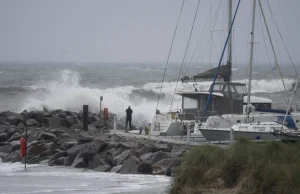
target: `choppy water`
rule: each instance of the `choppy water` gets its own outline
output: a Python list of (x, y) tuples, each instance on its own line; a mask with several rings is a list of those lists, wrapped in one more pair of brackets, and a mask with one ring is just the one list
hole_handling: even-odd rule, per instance
[(71, 169), (63, 167), (52, 167), (40, 165), (28, 165), (26, 172), (24, 169), (24, 165), (20, 163), (0, 163), (0, 194), (29, 194), (40, 193), (57, 194), (61, 193), (78, 194), (84, 193), (85, 194), (161, 194), (168, 193), (168, 191), (171, 180), (170, 178), (163, 176), (135, 175), (123, 175), (112, 173), (106, 173), (82, 170), (83, 169)]
[[(107, 107), (110, 111), (115, 113), (120, 117), (124, 116), (126, 108), (131, 105), (134, 111), (133, 122), (149, 122), (155, 112), (157, 102), (157, 98), (160, 90), (164, 68), (164, 64), (88, 64), (72, 63), (68, 64), (50, 63), (29, 63), (25, 64), (11, 63), (0, 63), (0, 111), (9, 110), (13, 111), (34, 110), (40, 110), (44, 107), (51, 109), (65, 109), (76, 111), (80, 111), (83, 104), (88, 104), (91, 111), (99, 111), (99, 96), (104, 96), (103, 107)], [(283, 91), (282, 82), (278, 79), (274, 79), (273, 73), (267, 73), (271, 70), (269, 65), (254, 68), (252, 84), (252, 93), (263, 92), (267, 95), (271, 93)], [(169, 110), (180, 68), (179, 65), (170, 64), (166, 76), (166, 81), (163, 86), (163, 95), (159, 104), (159, 109), (164, 112)], [(233, 79), (247, 84), (247, 67), (233, 68)], [(293, 71), (289, 68), (285, 68), (284, 79), (287, 88), (291, 89), (295, 77)], [(210, 66), (204, 66), (200, 68), (191, 66), (184, 75), (195, 75), (195, 73), (208, 69)], [(183, 90), (193, 89), (193, 85), (179, 82), (176, 91)], [(173, 108), (181, 107), (181, 101), (180, 96), (175, 96), (175, 101), (173, 104)], [(207, 90), (211, 82), (204, 82), (196, 87), (199, 89)]]

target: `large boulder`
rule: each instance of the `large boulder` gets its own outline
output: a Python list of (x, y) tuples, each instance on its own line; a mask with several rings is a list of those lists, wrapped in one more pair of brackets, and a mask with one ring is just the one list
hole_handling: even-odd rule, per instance
[(65, 131), (60, 129), (51, 129), (50, 132), (54, 134), (58, 137), (63, 134), (65, 133)]
[(40, 157), (52, 156), (53, 155), (59, 152), (62, 152), (60, 150), (56, 149), (49, 149), (47, 150), (46, 150), (41, 153), (40, 152)]
[(10, 142), (13, 141), (20, 140), (21, 136), (17, 131), (15, 134), (11, 136), (9, 140), (6, 141)]
[(118, 166), (113, 167), (110, 172), (119, 173), (121, 168), (122, 168), (122, 165), (118, 165)]
[(86, 168), (87, 166), (87, 164), (84, 158), (79, 155), (78, 155), (74, 160), (71, 166), (71, 167), (76, 168)]
[(79, 124), (75, 124), (70, 127), (70, 129), (82, 129), (83, 127), (83, 126), (80, 122)]
[(34, 119), (40, 123), (45, 123), (46, 119), (44, 117), (44, 112), (42, 111), (33, 111), (29, 113), (30, 118), (33, 119)]
[(29, 114), (26, 110), (26, 112), (24, 111), (21, 113), (20, 114), (22, 117), (24, 122), (25, 122), (30, 119)]
[(139, 154), (142, 155), (146, 154), (151, 152), (151, 153), (159, 151), (158, 150), (158, 148), (156, 146), (152, 145), (146, 145), (148, 146), (144, 146), (138, 150)]
[(141, 162), (138, 167), (137, 171), (139, 172), (137, 173), (144, 174), (152, 174), (152, 165), (148, 163), (142, 162)]
[(9, 121), (8, 121), (6, 116), (0, 116), (0, 124), (7, 126), (9, 126), (10, 125)]
[(67, 116), (65, 120), (67, 127), (69, 127), (73, 125), (75, 120), (72, 116)]
[(10, 143), (4, 142), (0, 144), (0, 153), (10, 153), (12, 148), (12, 145)]
[(21, 157), (19, 151), (19, 150), (16, 151), (8, 154), (1, 160), (4, 162), (20, 162), (22, 158)]
[(114, 156), (113, 163), (115, 166), (122, 164), (129, 156), (131, 151), (131, 150), (126, 150), (124, 151), (120, 154), (115, 157)]
[(14, 152), (18, 150), (20, 150), (20, 141), (12, 141), (9, 143), (11, 146), (10, 152)]
[(58, 144), (56, 145), (60, 146), (65, 143), (68, 142), (74, 142), (75, 140), (70, 136), (66, 136), (63, 134), (60, 135), (60, 136), (53, 141), (53, 143)]
[(56, 135), (52, 133), (43, 132), (43, 131), (39, 133), (37, 140), (41, 140), (54, 141), (54, 140), (56, 137)]
[(61, 157), (59, 158), (58, 158), (54, 160), (50, 160), (48, 164), (50, 165), (48, 166), (57, 166), (64, 165), (64, 164), (66, 157)]
[(8, 138), (6, 133), (1, 133), (0, 136), (0, 142), (5, 142), (7, 139)]
[(170, 158), (170, 155), (167, 153), (159, 151), (160, 152), (152, 153), (148, 153), (141, 156), (140, 158), (142, 162), (151, 164), (152, 165), (161, 160), (168, 158)]
[(44, 151), (45, 143), (38, 143), (36, 144), (35, 144), (29, 147), (27, 151), (28, 154), (37, 156), (38, 155)]
[(7, 130), (6, 134), (7, 132), (8, 138), (9, 138), (17, 132), (17, 131), (15, 128), (11, 128), (11, 127)]
[(180, 164), (180, 160), (177, 158), (166, 158), (168, 159), (164, 159), (154, 164), (153, 163), (152, 169), (153, 167), (153, 174), (162, 175), (172, 176), (172, 175), (175, 171), (175, 170)]
[(49, 163), (51, 161), (53, 161), (59, 158), (63, 157), (67, 157), (67, 155), (68, 157), (67, 152), (63, 151), (62, 152), (58, 152), (51, 156), (50, 161), (49, 159)]
[(75, 158), (78, 154), (79, 155), (85, 159), (88, 160), (90, 160), (92, 156), (97, 154), (101, 152), (106, 148), (108, 144), (106, 142), (98, 141), (93, 141), (88, 143), (80, 144), (76, 145), (71, 148), (67, 150), (68, 156), (70, 156), (71, 160)]
[(111, 166), (107, 165), (103, 164), (105, 165), (101, 165), (95, 168), (94, 171), (103, 172), (110, 172), (111, 168), (112, 170)]
[(77, 142), (73, 141), (69, 141), (71, 142), (66, 142), (62, 143), (59, 147), (61, 150), (65, 151), (69, 149), (77, 144)]
[(26, 121), (26, 125), (30, 127), (34, 126), (35, 127), (39, 127), (40, 125), (40, 123), (33, 119), (30, 119)]
[(140, 165), (140, 161), (137, 157), (133, 156), (130, 156), (129, 158), (125, 160), (119, 172), (119, 173), (124, 174), (137, 174), (138, 172), (138, 166)]
[(91, 142), (95, 139), (92, 137), (81, 137), (77, 140), (78, 144), (80, 144), (90, 142)]
[(94, 169), (100, 166), (111, 166), (109, 165), (109, 161), (108, 161), (106, 157), (105, 159), (105, 155), (97, 154), (98, 155), (94, 155), (92, 160), (89, 163), (89, 168)]

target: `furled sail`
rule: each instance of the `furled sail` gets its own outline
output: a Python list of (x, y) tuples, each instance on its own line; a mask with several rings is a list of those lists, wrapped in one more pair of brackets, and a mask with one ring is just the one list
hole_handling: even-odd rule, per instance
[[(216, 67), (211, 69), (210, 69), (204, 72), (198, 74), (194, 76), (186, 76), (181, 79), (183, 81), (181, 82), (185, 82), (201, 80), (213, 79), (215, 75), (215, 71), (216, 72), (218, 67)], [(230, 81), (231, 73), (231, 65), (229, 64), (224, 65), (220, 66), (219, 71), (219, 73), (217, 79), (219, 80), (223, 79), (225, 81)]]

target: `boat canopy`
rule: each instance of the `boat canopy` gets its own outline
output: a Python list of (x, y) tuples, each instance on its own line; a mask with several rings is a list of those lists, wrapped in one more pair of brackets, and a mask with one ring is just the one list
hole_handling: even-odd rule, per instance
[[(210, 69), (204, 72), (198, 74), (194, 76), (186, 76), (181, 79), (183, 81), (181, 82), (195, 81), (199, 79), (213, 79), (215, 75), (216, 70), (217, 72), (218, 67), (217, 67)], [(226, 81), (230, 81), (231, 73), (231, 65), (229, 64), (225, 65), (220, 66), (218, 73), (218, 78), (219, 80), (223, 78), (225, 82)]]

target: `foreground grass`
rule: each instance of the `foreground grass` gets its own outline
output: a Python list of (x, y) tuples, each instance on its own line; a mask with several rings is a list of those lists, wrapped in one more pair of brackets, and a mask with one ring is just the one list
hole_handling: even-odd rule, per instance
[(188, 151), (182, 158), (182, 162), (178, 170), (174, 179), (170, 193), (173, 194), (187, 194), (210, 193), (227, 193), (256, 194), (260, 193), (269, 194), (289, 194), (300, 193), (300, 143), (291, 144), (276, 142), (256, 143), (245, 140), (241, 140), (227, 149), (222, 149), (216, 146), (200, 146)]

